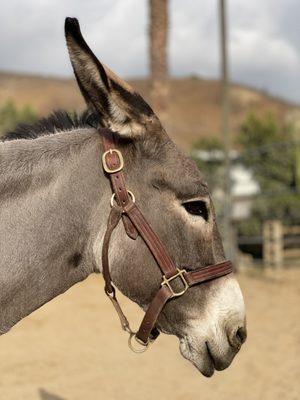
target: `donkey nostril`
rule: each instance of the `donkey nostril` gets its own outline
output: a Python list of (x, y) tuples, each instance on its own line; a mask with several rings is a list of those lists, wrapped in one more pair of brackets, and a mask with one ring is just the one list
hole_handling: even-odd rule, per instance
[(246, 341), (247, 333), (245, 328), (241, 327), (240, 326), (237, 330), (235, 335), (237, 340), (241, 346), (245, 341)]
[(231, 334), (229, 334), (228, 339), (231, 346), (238, 351), (246, 340), (247, 336), (247, 332), (245, 327), (238, 327), (238, 328), (232, 331), (231, 330)]

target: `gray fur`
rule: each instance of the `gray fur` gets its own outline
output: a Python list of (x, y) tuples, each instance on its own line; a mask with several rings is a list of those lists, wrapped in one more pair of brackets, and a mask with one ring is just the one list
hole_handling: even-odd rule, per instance
[[(1, 220), (0, 300), (1, 310), (0, 323), (1, 331), (5, 332), (15, 323), (32, 311), (86, 277), (100, 266), (100, 259), (94, 260), (93, 250), (96, 238), (105, 231), (105, 223), (109, 210), (109, 200), (111, 193), (109, 182), (102, 172), (101, 159), (101, 138), (95, 129), (81, 129), (30, 140), (17, 140), (0, 144), (0, 167), (2, 172), (0, 176)], [(201, 176), (192, 162), (184, 157), (170, 141), (163, 141), (160, 152), (152, 152), (145, 158), (143, 142), (135, 143), (136, 157), (127, 163), (127, 186), (134, 191), (138, 203), (178, 264), (194, 268), (216, 262), (223, 257), (222, 251), (215, 253), (213, 241), (202, 249), (204, 238), (193, 238), (188, 227), (172, 215), (168, 199), (174, 196), (187, 199), (197, 194), (202, 196), (209, 193), (206, 186), (201, 184)], [(160, 281), (160, 273), (149, 251), (140, 238), (134, 241), (127, 237), (121, 224), (118, 229), (112, 248), (114, 263), (113, 278), (124, 293), (142, 305), (148, 304)], [(72, 261), (75, 254), (82, 254), (79, 266), (74, 266)], [(133, 153), (133, 145), (123, 150), (125, 159)], [(176, 237), (168, 232), (177, 232)], [(142, 280), (146, 285), (140, 286)], [(164, 214), (164, 225), (161, 218)], [(186, 249), (183, 253), (182, 246)]]
[[(82, 128), (45, 135), (32, 140), (23, 139), (0, 143), (0, 333), (6, 333), (13, 325), (39, 307), (94, 272), (101, 271), (101, 247), (110, 206), (111, 189), (109, 181), (103, 172), (101, 163), (102, 143), (97, 128)], [(92, 102), (95, 110), (100, 110), (102, 123), (117, 131), (118, 146), (124, 157), (127, 188), (133, 192), (140, 208), (178, 266), (193, 269), (222, 261), (224, 254), (216, 223), (214, 210), (207, 186), (194, 162), (181, 153), (167, 135), (154, 113), (142, 103), (139, 118), (135, 117), (138, 98), (125, 82), (121, 90), (122, 80), (104, 68), (98, 74), (95, 68), (101, 66), (79, 34), (79, 23), (72, 20), (66, 23), (66, 34), (73, 67), (85, 99)], [(184, 295), (167, 303), (158, 321), (160, 331), (177, 335), (180, 339), (182, 355), (192, 361), (207, 377), (213, 373), (214, 368), (222, 369), (228, 366), (239, 348), (233, 340), (238, 327), (244, 327), (245, 321), (244, 307), (240, 290), (233, 276), (227, 276), (189, 289)], [(160, 286), (162, 275), (148, 248), (140, 237), (135, 240), (129, 239), (121, 222), (113, 234), (110, 249), (112, 282), (127, 296), (145, 309)], [(181, 204), (197, 198), (207, 203), (208, 220), (190, 215)], [(113, 92), (113, 81), (117, 83), (118, 90)], [(208, 344), (214, 361), (209, 357)], [(122, 107), (126, 116), (119, 112)], [(101, 97), (97, 92), (101, 88)]]
[[(0, 144), (0, 197), (1, 201), (0, 210), (0, 255), (0, 331), (4, 333), (19, 320), (77, 282), (85, 278), (93, 271), (94, 265), (89, 243), (92, 228), (90, 224), (97, 222), (96, 210), (103, 195), (99, 183), (105, 179), (99, 167), (100, 145), (98, 134), (92, 129), (83, 131), (75, 131), (32, 140), (19, 140)], [(72, 257), (77, 253), (82, 254), (81, 263), (75, 267), (72, 263)], [(95, 213), (95, 221), (90, 220)]]

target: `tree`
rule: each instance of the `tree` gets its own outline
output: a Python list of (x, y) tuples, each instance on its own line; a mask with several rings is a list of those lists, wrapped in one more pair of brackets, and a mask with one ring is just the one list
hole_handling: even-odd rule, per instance
[(151, 101), (154, 109), (159, 115), (162, 121), (166, 123), (167, 116), (168, 94), (168, 66), (167, 53), (168, 31), (168, 0), (149, 0), (150, 16), (149, 32), (150, 40), (150, 58), (151, 80)]
[(200, 171), (204, 174), (204, 176), (208, 183), (209, 187), (212, 192), (216, 189), (223, 187), (224, 177), (224, 146), (222, 142), (216, 137), (202, 137), (194, 144), (192, 154), (193, 158), (196, 162)]
[(261, 233), (262, 222), (267, 219), (279, 219), (283, 220), (285, 224), (300, 224), (300, 210), (298, 204), (300, 204), (300, 194), (297, 190), (295, 178), (295, 173), (297, 166), (297, 147), (292, 132), (291, 126), (285, 126), (280, 128), (278, 123), (271, 114), (261, 118), (252, 113), (247, 118), (243, 124), (238, 139), (238, 144), (241, 148), (241, 162), (248, 168), (252, 170), (254, 177), (259, 184), (261, 193), (252, 203), (252, 217), (248, 220), (240, 224), (239, 229), (240, 233), (246, 235), (257, 235)]

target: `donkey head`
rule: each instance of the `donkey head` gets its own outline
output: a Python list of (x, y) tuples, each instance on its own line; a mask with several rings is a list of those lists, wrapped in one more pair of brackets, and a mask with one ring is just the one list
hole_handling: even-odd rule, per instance
[[(166, 247), (176, 264), (189, 270), (223, 261), (224, 253), (215, 218), (214, 209), (207, 185), (195, 164), (181, 153), (167, 135), (158, 118), (146, 102), (129, 85), (114, 74), (96, 58), (82, 37), (77, 19), (67, 18), (65, 27), (67, 44), (76, 79), (83, 95), (89, 107), (98, 114), (102, 125), (108, 127), (118, 135), (118, 146), (122, 151), (126, 166), (125, 174), (128, 187), (135, 195), (137, 203)], [(246, 338), (245, 317), (243, 298), (238, 284), (232, 274), (192, 288), (182, 296), (168, 302), (158, 320), (158, 327), (162, 332), (179, 336), (181, 355), (190, 360), (205, 376), (212, 376), (214, 369), (221, 370), (228, 366)], [(161, 284), (161, 274), (147, 247), (139, 237), (134, 241), (125, 234), (124, 227), (120, 223), (111, 242), (111, 276), (117, 287), (128, 297), (145, 309)], [(95, 241), (94, 248), (100, 248), (103, 236), (102, 232)], [(108, 182), (105, 197), (107, 204), (111, 195)]]

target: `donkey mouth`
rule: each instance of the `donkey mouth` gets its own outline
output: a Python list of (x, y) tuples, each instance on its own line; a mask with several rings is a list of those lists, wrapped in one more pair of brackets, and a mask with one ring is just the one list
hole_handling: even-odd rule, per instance
[(215, 361), (209, 347), (208, 342), (205, 342), (201, 350), (201, 351), (195, 349), (189, 341), (187, 337), (180, 339), (180, 351), (183, 357), (192, 363), (199, 371), (202, 375), (206, 377), (210, 377), (213, 375), (216, 368), (215, 365)]
[(208, 342), (205, 342), (206, 349), (209, 363), (210, 363), (214, 370), (217, 369), (216, 366), (216, 364), (214, 358), (210, 349), (209, 344)]

